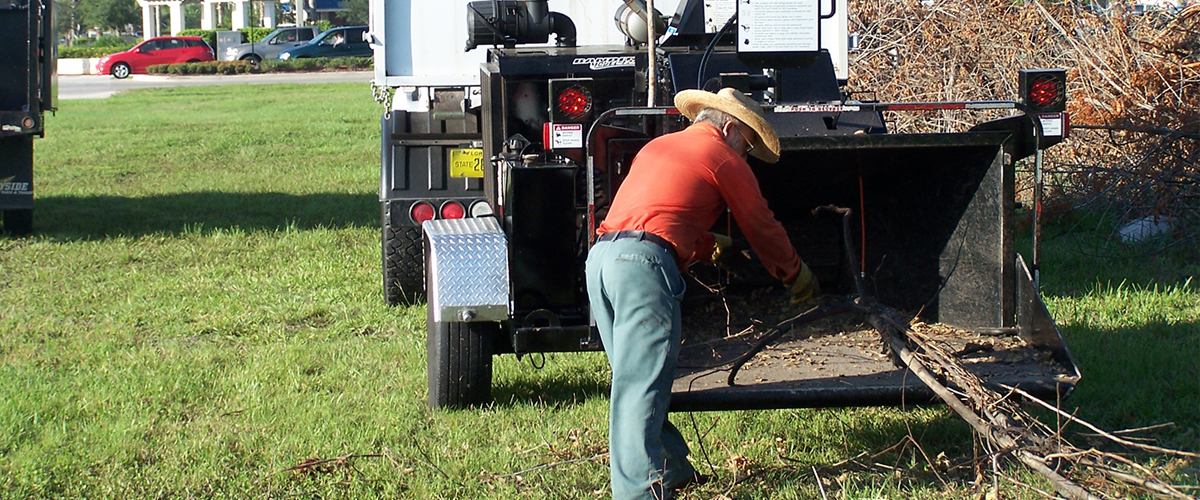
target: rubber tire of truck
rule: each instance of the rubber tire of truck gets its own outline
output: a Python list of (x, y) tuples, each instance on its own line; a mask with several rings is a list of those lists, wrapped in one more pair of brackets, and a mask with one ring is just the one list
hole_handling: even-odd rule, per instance
[(261, 61), (261, 57), (254, 53), (248, 55), (241, 58), (242, 61), (246, 61), (254, 68), (258, 68)]
[(491, 401), (492, 364), (493, 344), (499, 332), (499, 322), (462, 322), (452, 321), (434, 322), (432, 314), (432, 306), (427, 306), (427, 366), (429, 406), (434, 409), (457, 409), (481, 406)]
[(16, 236), (26, 236), (31, 234), (33, 229), (33, 209), (15, 209), (11, 210), (5, 210), (1, 212), (3, 231), (9, 235)]
[(425, 269), (423, 253), (422, 228), (414, 226), (392, 227), (385, 202), (382, 220), (382, 269), (385, 301), (389, 305), (413, 305), (425, 300)]

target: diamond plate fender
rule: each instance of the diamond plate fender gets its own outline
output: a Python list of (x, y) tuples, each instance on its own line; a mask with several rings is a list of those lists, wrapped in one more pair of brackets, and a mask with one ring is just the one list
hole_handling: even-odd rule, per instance
[(428, 279), (427, 288), (427, 301), (435, 321), (501, 321), (509, 319), (509, 287), (507, 245), (506, 237), (495, 217), (429, 220), (422, 225), (425, 235)]

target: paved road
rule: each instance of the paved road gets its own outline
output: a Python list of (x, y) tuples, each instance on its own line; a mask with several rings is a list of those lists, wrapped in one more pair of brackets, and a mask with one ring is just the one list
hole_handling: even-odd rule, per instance
[(369, 71), (353, 72), (283, 73), (244, 75), (179, 76), (135, 75), (121, 81), (110, 76), (92, 75), (59, 75), (58, 99), (73, 99), (106, 98), (120, 91), (139, 88), (205, 85), (293, 83), (371, 82), (374, 74)]

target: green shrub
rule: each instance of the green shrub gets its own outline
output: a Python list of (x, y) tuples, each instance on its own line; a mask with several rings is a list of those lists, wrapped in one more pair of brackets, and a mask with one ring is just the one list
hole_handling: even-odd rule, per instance
[(263, 60), (260, 64), (259, 70), (263, 72), (292, 72), (334, 70), (365, 70), (373, 68), (373, 57), (345, 57), (343, 58), (303, 58), (284, 61), (280, 60)]
[(275, 28), (255, 27), (250, 27), (239, 30), (242, 34), (246, 42), (256, 42), (261, 40), (276, 29)]
[(151, 65), (147, 69), (147, 74), (190, 75), (204, 75), (221, 74), (225, 75), (268, 72), (310, 72), (328, 70), (370, 70), (373, 66), (373, 59), (369, 57), (347, 57), (343, 58), (305, 58), (287, 61), (273, 60), (263, 60), (256, 70), (252, 65), (245, 61), (215, 61), (192, 63)]
[(208, 62), (152, 65), (147, 68), (147, 74), (192, 75), (206, 75), (219, 74), (226, 75), (251, 73), (253, 67), (245, 61), (206, 61)]
[(105, 35), (107, 36), (101, 36), (91, 43), (91, 47), (125, 47), (120, 50), (125, 50), (131, 46), (128, 42), (125, 41), (122, 37)]
[(133, 47), (133, 45), (116, 45), (99, 47), (94, 46), (78, 47), (59, 47), (58, 54), (58, 59), (89, 58), (98, 58), (110, 54), (127, 50)]

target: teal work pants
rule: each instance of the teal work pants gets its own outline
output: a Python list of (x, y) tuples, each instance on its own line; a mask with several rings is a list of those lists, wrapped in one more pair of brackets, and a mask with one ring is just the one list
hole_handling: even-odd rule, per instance
[(591, 249), (586, 266), (587, 285), (591, 308), (612, 370), (609, 426), (611, 483), (614, 500), (660, 500), (670, 497), (670, 486), (682, 484), (696, 473), (687, 458), (689, 451), (683, 436), (667, 419), (674, 371), (680, 347), (680, 303), (686, 286), (671, 254), (657, 245), (636, 239), (628, 238), (598, 243)]

